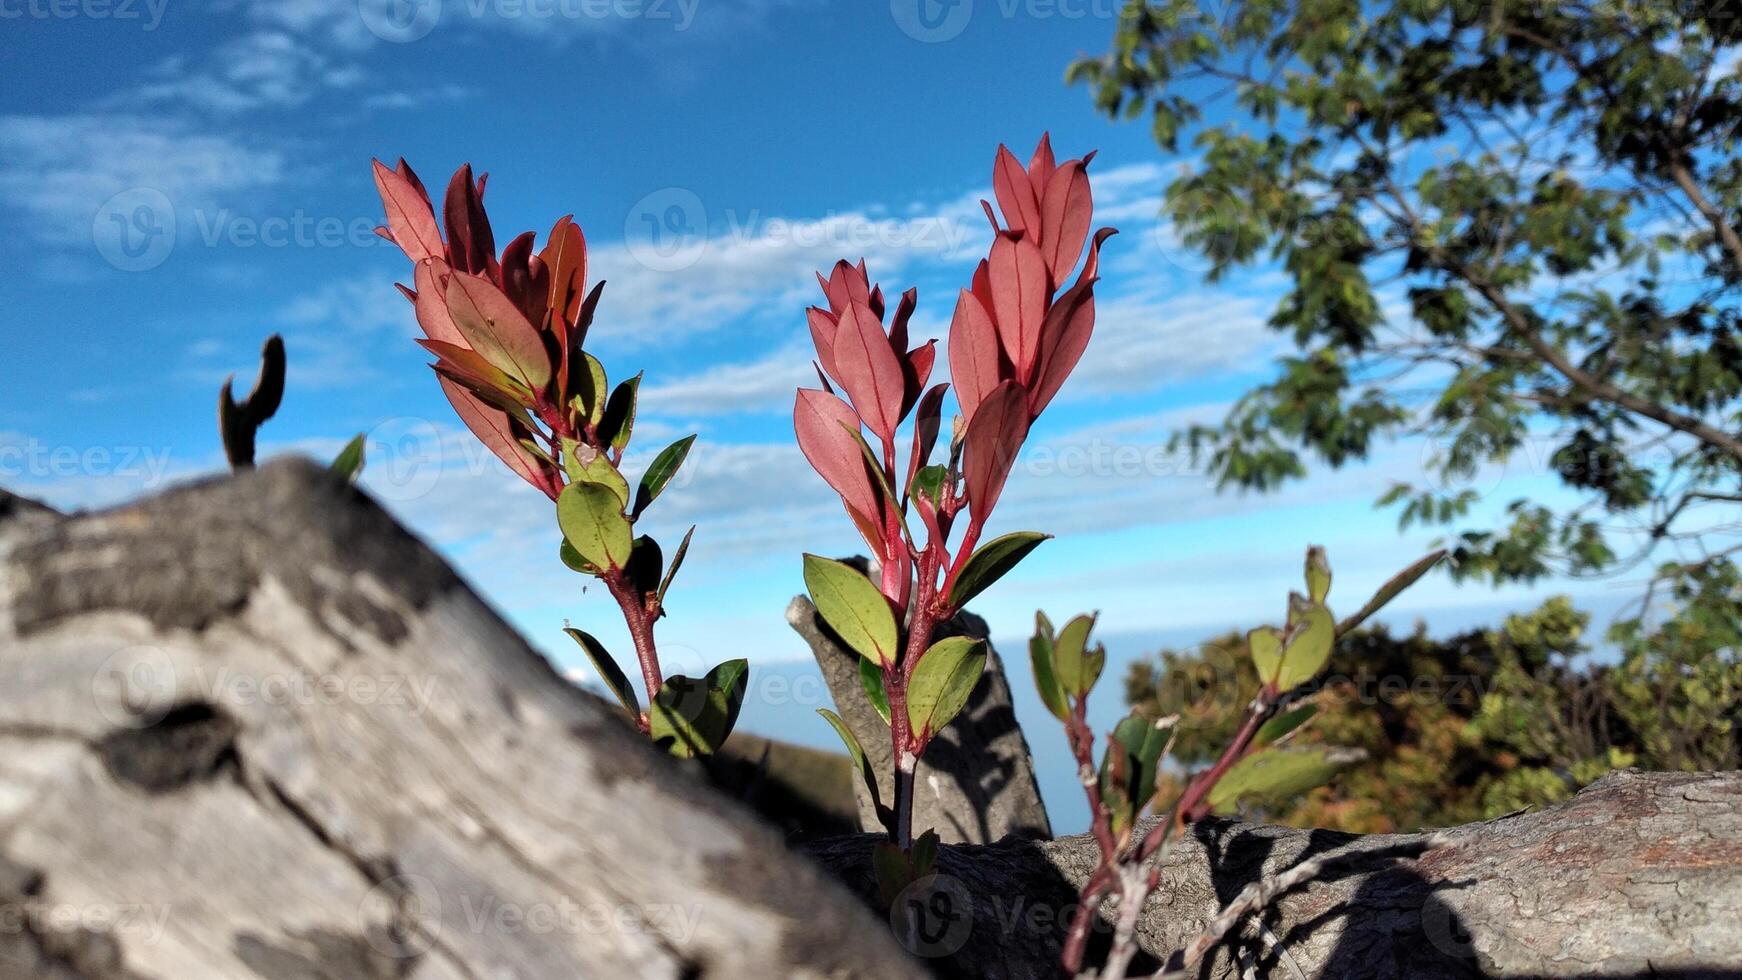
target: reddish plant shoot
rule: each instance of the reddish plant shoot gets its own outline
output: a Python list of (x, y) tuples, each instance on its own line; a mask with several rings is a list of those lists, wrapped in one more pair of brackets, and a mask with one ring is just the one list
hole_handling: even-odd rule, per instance
[(639, 519), (680, 468), (695, 437), (678, 440), (652, 459), (633, 492), (621, 466), (633, 432), (640, 374), (610, 388), (603, 365), (583, 348), (605, 283), (588, 284), (587, 240), (571, 215), (557, 219), (541, 249), (530, 231), (513, 238), (498, 254), (484, 203), (486, 179), (463, 165), (447, 186), (439, 219), (418, 175), (402, 159), (394, 169), (375, 161), (374, 177), (388, 221), (377, 233), (398, 245), (413, 263), (413, 287), (398, 287), (413, 304), (440, 386), (464, 425), (514, 473), (551, 499), (563, 537), (561, 558), (570, 568), (599, 579), (619, 606), (635, 648), (648, 705), (643, 709), (633, 686), (596, 638), (577, 629), (567, 629), (638, 727), (679, 756), (712, 753), (730, 731), (743, 695), (747, 669), (744, 660), (727, 661), (700, 679), (662, 676), (653, 627), (665, 611), (665, 594), (688, 548), (688, 533), (667, 567), (657, 541), (634, 532)]
[[(949, 338), (949, 382), (930, 383), (938, 359), (936, 341), (915, 342), (908, 334), (918, 292), (904, 291), (892, 312), (864, 264), (841, 261), (819, 278), (825, 302), (806, 311), (820, 387), (797, 392), (793, 424), (804, 457), (836, 493), (875, 559), (875, 581), (838, 562), (806, 556), (805, 579), (822, 618), (863, 657), (867, 693), (889, 725), (895, 764), (893, 805), (879, 804), (895, 851), (910, 852), (912, 792), (917, 763), (936, 734), (962, 709), (985, 664), (981, 644), (957, 637), (934, 642), (936, 631), (1048, 536), (1020, 531), (978, 546), (1029, 430), (1074, 369), (1093, 333), (1099, 250), (1112, 228), (1091, 234), (1092, 200), (1087, 157), (1058, 163), (1044, 135), (1026, 167), (1001, 146), (992, 172), (997, 207), (982, 201), (993, 232), (989, 251), (957, 298)], [(859, 745), (839, 719), (824, 711), (858, 762), (874, 794), (876, 786)], [(944, 400), (953, 383), (957, 414), (942, 447)]]
[[(1261, 684), (1235, 735), (1213, 765), (1191, 776), (1163, 819), (1140, 835), (1138, 819), (1156, 795), (1158, 767), (1171, 749), (1174, 718), (1151, 719), (1134, 712), (1114, 727), (1098, 770), (1094, 762), (1094, 736), (1087, 722), (1087, 701), (1106, 661), (1103, 648), (1088, 645), (1094, 617), (1078, 616), (1057, 631), (1043, 613), (1038, 614), (1029, 652), (1037, 689), (1048, 710), (1063, 723), (1091, 813), (1091, 832), (1100, 852), (1098, 866), (1085, 883), (1063, 949), (1062, 963), (1066, 976), (1122, 980), (1137, 949), (1136, 933), (1144, 903), (1158, 885), (1165, 851), (1187, 826), (1214, 813), (1226, 813), (1248, 798), (1285, 798), (1321, 785), (1358, 756), (1320, 746), (1298, 748), (1288, 743), (1315, 716), (1312, 683), (1325, 668), (1338, 638), (1353, 630), (1428, 571), (1445, 555), (1433, 552), (1387, 582), (1358, 613), (1338, 622), (1326, 604), (1333, 577), (1323, 548), (1308, 548), (1304, 571), (1305, 593), (1290, 593), (1284, 627), (1261, 627), (1247, 633), (1248, 649)], [(1112, 943), (1105, 963), (1085, 974), (1084, 958), (1093, 921), (1109, 897), (1118, 900)], [(1165, 978), (1196, 976), (1196, 963), (1216, 937), (1207, 934), (1171, 958)]]

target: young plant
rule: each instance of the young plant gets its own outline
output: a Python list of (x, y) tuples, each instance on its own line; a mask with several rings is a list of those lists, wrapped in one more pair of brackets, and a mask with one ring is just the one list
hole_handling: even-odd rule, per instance
[[(807, 554), (803, 562), (806, 584), (821, 617), (862, 658), (861, 673), (870, 700), (888, 725), (894, 763), (894, 800), (888, 808), (876, 799), (893, 847), (879, 859), (880, 872), (903, 862), (908, 875), (929, 864), (930, 844), (914, 849), (911, 813), (916, 766), (932, 740), (963, 708), (985, 665), (983, 642), (963, 637), (937, 638), (939, 628), (1049, 536), (1031, 531), (1011, 533), (977, 546), (1031, 425), (1052, 400), (1078, 361), (1092, 333), (1099, 250), (1112, 228), (1090, 234), (1092, 203), (1087, 167), (1093, 155), (1058, 163), (1044, 135), (1027, 168), (1001, 145), (992, 177), (1003, 226), (990, 203), (982, 202), (993, 229), (991, 249), (957, 299), (949, 340), (949, 367), (958, 409), (943, 462), (934, 463), (948, 382), (927, 387), (936, 359), (936, 340), (909, 347), (908, 324), (917, 303), (917, 290), (905, 291), (886, 326), (884, 293), (870, 281), (865, 265), (840, 262), (820, 281), (827, 305), (807, 310), (821, 388), (798, 390), (793, 420), (806, 459), (838, 495), (875, 559), (875, 581), (846, 564)], [(859, 743), (839, 718), (824, 710), (851, 753), (875, 799), (878, 786)], [(898, 429), (913, 418), (906, 463), (897, 458)], [(1084, 259), (1074, 282), (1066, 281)]]
[[(1332, 575), (1322, 548), (1308, 548), (1305, 566), (1306, 594), (1290, 593), (1285, 627), (1263, 626), (1248, 633), (1248, 647), (1262, 684), (1235, 736), (1214, 764), (1191, 777), (1163, 819), (1138, 836), (1138, 818), (1156, 793), (1158, 765), (1171, 749), (1173, 717), (1154, 721), (1134, 712), (1115, 726), (1099, 769), (1093, 764), (1094, 736), (1087, 723), (1087, 701), (1105, 661), (1104, 649), (1087, 645), (1094, 618), (1079, 615), (1057, 632), (1042, 612), (1029, 651), (1037, 688), (1046, 707), (1063, 722), (1088, 800), (1100, 861), (1084, 886), (1062, 957), (1067, 976), (1080, 975), (1090, 929), (1100, 906), (1110, 897), (1118, 900), (1112, 947), (1099, 980), (1122, 979), (1136, 949), (1135, 934), (1145, 900), (1157, 886), (1166, 849), (1185, 827), (1214, 813), (1229, 813), (1243, 798), (1292, 796), (1322, 784), (1353, 759), (1331, 748), (1291, 748), (1285, 741), (1316, 714), (1307, 687), (1323, 669), (1338, 638), (1354, 629), (1433, 567), (1445, 552), (1431, 553), (1387, 582), (1359, 612), (1339, 623), (1326, 604)], [(1169, 966), (1191, 968), (1208, 948), (1201, 943), (1180, 952)]]
[(679, 757), (712, 754), (734, 725), (745, 687), (748, 665), (741, 659), (719, 665), (701, 679), (662, 675), (653, 629), (665, 610), (666, 593), (688, 549), (692, 526), (668, 565), (656, 540), (635, 533), (637, 522), (682, 466), (695, 436), (680, 439), (658, 454), (632, 487), (621, 466), (633, 432), (640, 374), (610, 388), (604, 366), (583, 346), (605, 283), (588, 286), (585, 236), (569, 215), (557, 220), (542, 249), (535, 251), (532, 231), (512, 239), (498, 256), (483, 204), (486, 177), (474, 178), (469, 164), (453, 174), (442, 210), (443, 239), (429, 195), (403, 159), (394, 170), (376, 161), (373, 170), (389, 223), (377, 233), (398, 245), (414, 263), (414, 288), (398, 287), (413, 304), (444, 393), (467, 428), (516, 474), (550, 498), (563, 536), (560, 558), (570, 568), (599, 580), (619, 606), (635, 648), (647, 701), (645, 710), (625, 674), (595, 637), (576, 629), (567, 629), (640, 729)]

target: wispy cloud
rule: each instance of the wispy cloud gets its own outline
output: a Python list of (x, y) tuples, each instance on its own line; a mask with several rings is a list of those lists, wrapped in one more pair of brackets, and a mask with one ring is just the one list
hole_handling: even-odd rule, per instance
[(162, 193), (175, 210), (218, 207), (226, 195), (283, 182), (287, 163), (279, 150), (247, 145), (235, 138), (205, 131), (183, 121), (137, 115), (92, 113), (58, 116), (0, 115), (0, 154), (9, 164), (0, 171), (0, 199), (31, 213), (23, 227), (50, 244), (90, 247), (94, 218), (107, 200), (126, 190), (146, 188)]

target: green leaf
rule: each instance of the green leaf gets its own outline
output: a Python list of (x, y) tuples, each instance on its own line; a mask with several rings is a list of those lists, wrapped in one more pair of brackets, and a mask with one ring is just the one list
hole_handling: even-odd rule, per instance
[(1331, 585), (1332, 575), (1324, 548), (1316, 546), (1308, 548), (1305, 566), (1305, 578), (1309, 598), (1316, 603), (1324, 603)]
[(1042, 542), (1049, 539), (1051, 535), (1029, 531), (1021, 531), (1003, 535), (977, 549), (957, 577), (951, 588), (950, 605), (958, 609), (1012, 569)]
[(725, 722), (719, 734), (719, 742), (723, 743), (735, 727), (747, 689), (749, 672), (748, 661), (742, 657), (720, 663), (710, 670), (705, 679), (711, 691), (722, 697), (725, 703)]
[(934, 643), (921, 657), (910, 676), (907, 694), (907, 705), (910, 724), (922, 739), (943, 729), (965, 706), (982, 673), (986, 659), (984, 641), (967, 637), (949, 637)]
[(1259, 680), (1265, 684), (1274, 683), (1280, 669), (1282, 657), (1282, 634), (1273, 627), (1265, 626), (1248, 631), (1247, 642)]
[(717, 665), (702, 680), (676, 675), (667, 679), (649, 712), (650, 736), (673, 755), (682, 758), (712, 755), (720, 748), (735, 724), (747, 685), (748, 666), (746, 660), (738, 659)]
[(1100, 645), (1090, 649), (1087, 645), (1089, 634), (1095, 622), (1093, 615), (1079, 615), (1070, 620), (1059, 633), (1054, 648), (1054, 669), (1058, 682), (1065, 693), (1085, 697), (1091, 692), (1104, 666), (1106, 652)]
[(638, 398), (638, 387), (643, 375), (638, 372), (636, 376), (618, 385), (611, 395), (596, 430), (596, 434), (599, 441), (620, 451), (626, 448), (630, 440), (636, 413)]
[(360, 433), (349, 441), (331, 464), (331, 470), (345, 479), (353, 482), (362, 474), (365, 463), (365, 434)]
[(1207, 802), (1218, 813), (1229, 812), (1244, 798), (1257, 797), (1281, 802), (1324, 784), (1353, 759), (1334, 758), (1330, 750), (1319, 748), (1304, 749), (1270, 748), (1247, 756), (1232, 766), (1208, 793)]
[(559, 556), (562, 562), (572, 570), (585, 574), (594, 575), (598, 574), (598, 568), (585, 560), (565, 538), (561, 543), (559, 549)]
[(1296, 622), (1289, 634), (1283, 651), (1281, 668), (1276, 676), (1277, 688), (1281, 691), (1288, 691), (1316, 677), (1328, 661), (1336, 639), (1335, 622), (1329, 610), (1321, 605), (1302, 600), (1293, 616)]
[(657, 541), (648, 536), (644, 535), (634, 539), (630, 556), (624, 567), (625, 576), (641, 596), (653, 595), (658, 586), (663, 568), (663, 553)]
[(1125, 717), (1114, 729), (1113, 739), (1129, 756), (1125, 767), (1127, 786), (1123, 795), (1130, 805), (1129, 818), (1133, 820), (1149, 803), (1154, 795), (1159, 762), (1168, 740), (1168, 732), (1146, 717), (1134, 712)]
[(862, 688), (868, 700), (886, 725), (891, 723), (890, 708), (885, 688), (882, 670), (872, 661), (861, 656), (858, 660), (859, 668), (858, 673)]
[(1275, 743), (1298, 729), (1316, 715), (1318, 709), (1317, 705), (1308, 704), (1273, 717), (1262, 725), (1254, 737), (1253, 746), (1258, 748)]
[(913, 881), (912, 869), (907, 855), (894, 843), (884, 841), (877, 844), (873, 852), (873, 867), (879, 890), (879, 895), (885, 907), (892, 906), (900, 895)]
[(653, 500), (657, 498), (682, 465), (697, 435), (692, 434), (671, 444), (658, 454), (640, 479), (633, 514), (638, 517)]
[(1442, 549), (1426, 555), (1385, 583), (1361, 610), (1336, 625), (1336, 635), (1341, 636), (1355, 629), (1422, 577), (1444, 558), (1448, 552)]
[(628, 678), (596, 638), (578, 629), (565, 627), (564, 631), (579, 645), (588, 658), (594, 670), (619, 702), (633, 719), (639, 719), (641, 712), (637, 693)]
[(1062, 722), (1070, 717), (1070, 707), (1063, 688), (1058, 679), (1054, 663), (1054, 651), (1055, 639), (1051, 625), (1042, 612), (1036, 612), (1036, 630), (1030, 641), (1031, 663), (1038, 693), (1049, 711)]
[(576, 398), (583, 417), (596, 428), (602, 420), (607, 403), (608, 379), (602, 363), (590, 353), (583, 352), (582, 356), (586, 370), (570, 381), (578, 392)]
[(827, 708), (817, 708), (817, 712), (829, 723), (843, 743), (866, 789), (881, 822), (887, 827), (893, 827), (892, 812), (882, 803), (875, 774), (867, 757), (857, 738), (837, 714)]
[(909, 493), (920, 492), (935, 505), (942, 497), (942, 490), (948, 471), (943, 465), (933, 464), (921, 468), (916, 472), (909, 488)]
[(563, 443), (564, 469), (572, 483), (592, 483), (608, 487), (620, 499), (618, 510), (626, 509), (629, 499), (629, 491), (627, 481), (605, 453), (600, 452), (591, 446), (564, 438)]
[(804, 578), (813, 602), (822, 618), (852, 650), (886, 668), (899, 658), (898, 630), (889, 602), (867, 577), (844, 563), (806, 554), (804, 558)]
[(658, 587), (656, 595), (656, 603), (662, 611), (666, 594), (678, 570), (681, 566), (686, 556), (696, 526), (692, 525), (686, 533), (663, 578)]
[(940, 837), (935, 829), (930, 829), (914, 839), (909, 856), (910, 866), (916, 878), (924, 877), (934, 870)]
[(565, 538), (582, 558), (600, 568), (621, 568), (628, 559), (632, 549), (631, 526), (621, 511), (622, 503), (611, 488), (597, 483), (573, 483), (562, 491), (557, 502), (558, 521)]

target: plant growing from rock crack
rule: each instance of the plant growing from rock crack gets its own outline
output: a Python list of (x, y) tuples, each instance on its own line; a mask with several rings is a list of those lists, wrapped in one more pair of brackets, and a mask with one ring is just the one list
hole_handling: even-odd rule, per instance
[[(1325, 747), (1297, 748), (1286, 744), (1290, 736), (1313, 718), (1317, 707), (1307, 701), (1310, 685), (1324, 667), (1338, 638), (1356, 628), (1439, 562), (1445, 552), (1429, 554), (1387, 582), (1359, 612), (1338, 622), (1326, 604), (1332, 576), (1323, 550), (1309, 547), (1305, 564), (1306, 594), (1290, 593), (1284, 627), (1262, 626), (1247, 633), (1247, 648), (1262, 683), (1234, 737), (1213, 764), (1190, 778), (1164, 818), (1139, 835), (1138, 818), (1156, 794), (1158, 766), (1171, 750), (1174, 716), (1153, 721), (1134, 711), (1115, 727), (1098, 770), (1093, 761), (1094, 736), (1087, 723), (1087, 700), (1106, 662), (1104, 648), (1088, 646), (1095, 618), (1078, 615), (1058, 631), (1041, 612), (1029, 647), (1036, 684), (1046, 708), (1064, 723), (1088, 802), (1101, 862), (1084, 885), (1061, 959), (1068, 976), (1081, 976), (1088, 934), (1099, 908), (1110, 897), (1118, 900), (1112, 948), (1097, 976), (1100, 980), (1122, 979), (1137, 948), (1135, 934), (1145, 900), (1157, 886), (1165, 852), (1186, 826), (1214, 813), (1227, 813), (1246, 797), (1289, 797), (1321, 784), (1359, 756)], [(1193, 976), (1197, 962), (1220, 935), (1207, 934), (1173, 956), (1166, 976)], [(1251, 909), (1230, 909), (1229, 918)]]
[(596, 638), (578, 629), (567, 629), (640, 729), (680, 757), (712, 754), (730, 733), (745, 691), (747, 662), (732, 659), (698, 678), (662, 675), (654, 634), (673, 577), (684, 559), (693, 526), (667, 565), (657, 541), (635, 533), (637, 522), (681, 467), (695, 437), (690, 435), (663, 449), (640, 476), (634, 491), (620, 466), (634, 430), (640, 374), (610, 388), (604, 366), (583, 346), (605, 283), (587, 288), (587, 251), (583, 232), (570, 215), (557, 220), (541, 250), (534, 251), (534, 232), (521, 233), (497, 255), (483, 200), (487, 180), (464, 165), (453, 176), (443, 201), (444, 240), (426, 189), (403, 159), (395, 169), (374, 161), (374, 175), (388, 221), (377, 233), (398, 245), (414, 263), (414, 288), (398, 287), (413, 304), (443, 391), (467, 428), (517, 475), (552, 499), (563, 538), (561, 558), (571, 569), (597, 578), (618, 604), (635, 647), (647, 699), (645, 710), (629, 680)]
[[(927, 386), (936, 358), (936, 340), (909, 347), (908, 324), (917, 303), (917, 290), (906, 290), (885, 326), (886, 301), (864, 266), (839, 262), (821, 282), (827, 305), (807, 310), (821, 388), (798, 390), (794, 418), (797, 440), (807, 460), (837, 494), (875, 557), (875, 581), (848, 565), (807, 554), (803, 562), (807, 587), (822, 618), (859, 655), (866, 694), (890, 728), (895, 799), (885, 807), (865, 754), (850, 730), (831, 712), (822, 712), (846, 742), (890, 835), (878, 857), (879, 878), (886, 892), (928, 872), (936, 835), (914, 840), (911, 818), (916, 768), (929, 743), (965, 705), (986, 663), (982, 640), (935, 635), (970, 599), (1001, 577), (1049, 536), (1016, 531), (976, 547), (1032, 423), (1052, 400), (1078, 361), (1093, 331), (1099, 248), (1112, 228), (1090, 234), (1092, 203), (1087, 167), (1093, 155), (1058, 163), (1045, 136), (1026, 168), (1001, 145), (992, 176), (1003, 225), (989, 202), (981, 202), (993, 227), (993, 245), (957, 299), (949, 340), (949, 367), (958, 409), (943, 462), (933, 463), (948, 383)], [(897, 431), (911, 415), (911, 448), (904, 466), (897, 459)], [(953, 546), (950, 537), (958, 522), (965, 527)]]

